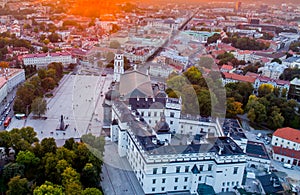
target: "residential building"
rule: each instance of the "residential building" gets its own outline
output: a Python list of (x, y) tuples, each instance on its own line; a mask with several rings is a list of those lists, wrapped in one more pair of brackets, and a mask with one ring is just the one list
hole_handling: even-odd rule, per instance
[(166, 78), (173, 72), (173, 68), (170, 67), (166, 65), (154, 63), (151, 63), (150, 65), (149, 72), (151, 76), (161, 77)]
[(255, 78), (250, 76), (239, 75), (239, 74), (223, 72), (222, 75), (223, 75), (222, 82), (224, 86), (228, 83), (241, 82), (248, 82), (252, 84), (256, 83), (255, 82)]
[(288, 97), (294, 99), (298, 101), (300, 101), (300, 79), (296, 77), (291, 81), (290, 82), (290, 86), (288, 94)]
[(233, 66), (224, 64), (223, 66), (222, 64), (222, 67), (220, 69), (221, 72), (233, 73), (234, 70), (235, 72), (235, 68)]
[(36, 68), (44, 67), (53, 62), (60, 62), (65, 65), (72, 63), (76, 63), (76, 59), (72, 57), (71, 53), (67, 52), (58, 52), (54, 53), (48, 53), (34, 54), (22, 55), (23, 63), (25, 66), (30, 65), (35, 65), (38, 67)]
[(7, 91), (8, 93), (12, 91), (16, 86), (25, 81), (25, 73), (24, 69), (5, 68), (0, 68), (0, 78), (2, 78), (6, 79)]
[(267, 63), (263, 66), (265, 67), (260, 67), (258, 70), (258, 72), (262, 72), (262, 76), (269, 77), (273, 79), (279, 79), (280, 76), (286, 68), (289, 68), (286, 65), (277, 63), (278, 62), (270, 62), (272, 63)]
[(276, 130), (273, 134), (272, 140), (271, 144), (272, 144), (273, 155), (273, 159), (278, 161), (296, 166), (300, 166), (300, 130), (295, 129), (288, 127), (284, 127), (286, 128), (281, 128)]
[(294, 57), (290, 57), (282, 61), (284, 62), (281, 62), (285, 65), (286, 65), (290, 68), (300, 68), (300, 56), (292, 56)]
[(254, 88), (255, 90), (259, 90), (257, 89), (263, 84), (270, 84), (277, 88), (279, 88), (279, 89), (281, 93), (283, 89), (285, 89), (287, 93), (288, 92), (290, 88), (290, 82), (288, 81), (276, 79), (274, 79), (267, 77), (263, 76), (259, 76), (255, 79)]

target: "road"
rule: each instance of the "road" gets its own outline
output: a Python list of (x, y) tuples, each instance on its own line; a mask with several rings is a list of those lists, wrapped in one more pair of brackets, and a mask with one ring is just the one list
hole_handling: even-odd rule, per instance
[(15, 97), (17, 88), (15, 88), (9, 93), (8, 94), (5, 100), (1, 103), (0, 110), (0, 130), (3, 130), (4, 128), (4, 124), (3, 124), (6, 118), (9, 117), (13, 118), (14, 117), (13, 106), (13, 97)]

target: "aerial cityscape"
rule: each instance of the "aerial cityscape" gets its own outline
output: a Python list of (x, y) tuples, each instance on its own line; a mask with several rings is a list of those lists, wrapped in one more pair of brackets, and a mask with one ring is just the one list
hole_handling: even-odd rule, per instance
[(243, 195), (264, 194), (300, 194), (300, 0), (230, 0), (170, 1), (80, 0), (38, 1), (0, 0), (0, 190), (2, 194), (18, 195), (190, 195), (239, 194)]

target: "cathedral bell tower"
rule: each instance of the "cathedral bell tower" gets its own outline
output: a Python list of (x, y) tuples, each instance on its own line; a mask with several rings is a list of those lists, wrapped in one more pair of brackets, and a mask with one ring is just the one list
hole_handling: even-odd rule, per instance
[(123, 73), (124, 75), (124, 55), (120, 53), (122, 52), (118, 52), (115, 54), (114, 61), (114, 77), (113, 81), (116, 82), (120, 82), (120, 77)]

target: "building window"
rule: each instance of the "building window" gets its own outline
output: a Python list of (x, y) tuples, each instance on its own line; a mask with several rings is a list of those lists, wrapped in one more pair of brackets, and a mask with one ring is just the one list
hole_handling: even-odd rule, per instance
[(224, 188), (222, 188), (222, 192), (224, 192)]
[(177, 190), (178, 187), (176, 186), (174, 186), (174, 190)]
[(180, 173), (180, 166), (177, 166), (176, 169), (176, 173)]
[(234, 167), (234, 169), (233, 174), (237, 174), (238, 170), (238, 167)]
[(185, 177), (184, 180), (184, 182), (187, 182), (188, 181), (188, 177)]
[(222, 186), (225, 186), (225, 182), (224, 183), (223, 181)]
[(185, 172), (189, 172), (189, 166), (185, 166)]
[(148, 117), (151, 117), (151, 112), (148, 112)]
[(192, 130), (192, 126), (190, 126), (190, 130)]
[(230, 182), (227, 182), (227, 186), (230, 186)]
[(203, 170), (204, 165), (200, 165), (200, 171), (204, 171)]
[(152, 184), (155, 184), (156, 183), (156, 179), (152, 179)]
[(152, 192), (155, 192), (155, 188), (152, 188)]
[(233, 181), (231, 185), (234, 186), (234, 182)]
[(173, 123), (173, 121), (170, 121), (171, 126)]
[(236, 183), (237, 187), (239, 184), (238, 180)]
[(202, 176), (199, 176), (198, 181), (201, 181), (202, 180)]
[(153, 168), (153, 174), (157, 174), (157, 170), (159, 170), (157, 168)]
[(144, 116), (144, 112), (141, 112), (141, 116)]
[(162, 183), (165, 183), (166, 179), (164, 177), (162, 180)]
[(175, 115), (175, 113), (174, 112), (170, 112), (170, 117), (174, 117)]
[(187, 186), (184, 186), (183, 188), (184, 190), (187, 189)]
[(154, 117), (157, 117), (157, 112), (154, 112)]
[(209, 164), (208, 167), (208, 171), (211, 171), (212, 169), (212, 164)]
[(151, 124), (151, 120), (149, 120), (149, 124)]
[(165, 191), (165, 187), (163, 187), (162, 186), (161, 191)]
[(166, 171), (167, 167), (162, 167), (162, 174), (166, 174)]
[(175, 178), (175, 182), (178, 182), (178, 178)]

